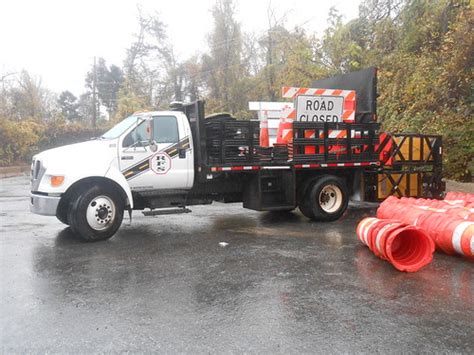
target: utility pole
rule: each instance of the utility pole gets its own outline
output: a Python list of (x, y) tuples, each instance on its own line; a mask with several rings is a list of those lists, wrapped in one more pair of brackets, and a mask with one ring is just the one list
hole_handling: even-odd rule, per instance
[(275, 94), (273, 88), (274, 84), (273, 65), (273, 48), (272, 33), (272, 29), (270, 26), (268, 33), (268, 41), (267, 62), (268, 66), (269, 86), (270, 101), (275, 101)]
[(94, 55), (93, 73), (92, 92), (92, 98), (93, 104), (92, 102), (93, 109), (93, 113), (92, 124), (93, 128), (96, 128), (97, 120), (97, 107), (96, 88), (96, 58)]
[(273, 89), (274, 83), (274, 79), (273, 56), (273, 40), (272, 35), (274, 31), (276, 24), (276, 19), (272, 24), (272, 17), (274, 20), (274, 11), (271, 7), (271, 3), (269, 3), (267, 11), (268, 21), (268, 42), (267, 59), (267, 63), (268, 71), (267, 69), (268, 79), (268, 93), (271, 101), (275, 101), (276, 97)]

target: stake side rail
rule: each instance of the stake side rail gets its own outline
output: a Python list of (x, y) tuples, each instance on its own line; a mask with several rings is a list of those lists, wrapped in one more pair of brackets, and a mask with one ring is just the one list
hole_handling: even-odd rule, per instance
[(245, 171), (268, 170), (301, 169), (324, 169), (345, 168), (349, 167), (353, 168), (368, 167), (380, 167), (380, 161), (372, 161), (370, 162), (357, 162), (335, 163), (322, 163), (318, 164), (316, 163), (300, 164), (274, 165), (252, 165), (218, 166), (211, 166), (210, 169), (211, 172), (240, 172)]
[(234, 121), (207, 122), (207, 140), (209, 169), (211, 172), (224, 171), (264, 170), (281, 169), (311, 169), (379, 166), (379, 155), (376, 149), (379, 139), (379, 131), (380, 125), (376, 123), (357, 124), (349, 123), (293, 122), (293, 139), (285, 144), (276, 144), (272, 147), (262, 147), (258, 145), (259, 128), (254, 121), (232, 120)]

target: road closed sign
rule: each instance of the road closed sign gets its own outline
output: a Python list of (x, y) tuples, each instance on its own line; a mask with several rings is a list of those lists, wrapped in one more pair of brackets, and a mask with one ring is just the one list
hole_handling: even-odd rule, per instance
[(340, 96), (314, 95), (300, 95), (296, 97), (296, 120), (304, 122), (343, 122), (342, 118), (344, 105), (344, 97)]

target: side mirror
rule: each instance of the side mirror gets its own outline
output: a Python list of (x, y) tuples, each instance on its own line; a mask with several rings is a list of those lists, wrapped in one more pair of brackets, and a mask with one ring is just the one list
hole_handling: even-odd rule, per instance
[(156, 152), (158, 149), (158, 148), (157, 144), (153, 138), (153, 128), (154, 130), (153, 123), (153, 119), (149, 119), (146, 123), (146, 128), (147, 138), (149, 143), (150, 149), (152, 152)]
[(147, 140), (151, 143), (153, 139), (153, 121), (152, 119), (148, 119), (145, 124), (146, 124), (146, 130)]

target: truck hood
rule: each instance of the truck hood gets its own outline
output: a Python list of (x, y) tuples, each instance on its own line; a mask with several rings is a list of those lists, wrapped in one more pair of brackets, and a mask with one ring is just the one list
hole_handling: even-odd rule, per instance
[(34, 156), (33, 159), (40, 160), (43, 167), (47, 170), (49, 174), (66, 174), (78, 170), (87, 169), (88, 171), (103, 172), (101, 175), (106, 173), (112, 162), (117, 159), (117, 139), (109, 139), (107, 140), (93, 140), (75, 144), (68, 145), (44, 151)]

